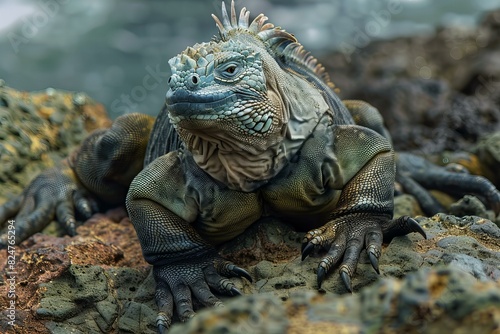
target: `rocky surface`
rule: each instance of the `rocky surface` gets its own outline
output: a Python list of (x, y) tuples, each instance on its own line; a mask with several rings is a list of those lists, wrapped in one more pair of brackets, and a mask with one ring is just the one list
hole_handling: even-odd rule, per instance
[(463, 150), (476, 143), (484, 134), (500, 130), (500, 38), (500, 10), (486, 16), (478, 29), (468, 28), (441, 29), (436, 35), (432, 35), (375, 42), (361, 48), (348, 48), (319, 59), (328, 70), (334, 82), (340, 89), (340, 96), (345, 99), (362, 99), (368, 101), (380, 110), (394, 140), (396, 149), (401, 150), (419, 152), (424, 154), (441, 153), (445, 150)]
[[(396, 238), (383, 248), (380, 264), (381, 276), (375, 274), (364, 252), (353, 280), (354, 294), (347, 294), (336, 269), (330, 273), (318, 294), (315, 272), (322, 253), (314, 254), (301, 262), (299, 255), (303, 233), (295, 231), (283, 222), (268, 219), (254, 225), (242, 235), (220, 248), (223, 255), (249, 270), (254, 280), (232, 279), (245, 296), (238, 298), (223, 297), (226, 308), (203, 310), (188, 324), (175, 324), (172, 333), (283, 333), (312, 333), (336, 330), (343, 333), (452, 332), (497, 333), (500, 327), (500, 218), (486, 208), (478, 198), (467, 196), (459, 200), (443, 194), (438, 194), (451, 212), (424, 218), (414, 198), (408, 195), (397, 196), (395, 215), (414, 215), (429, 235), (427, 240), (416, 234)], [(364, 97), (382, 109), (398, 147), (425, 153), (435, 153), (434, 161), (459, 163), (473, 171), (490, 177), (498, 185), (500, 132), (487, 133), (499, 127), (500, 89), (484, 96), (475, 95), (475, 87), (481, 87), (481, 77), (493, 73), (481, 60), (493, 55), (499, 44), (499, 14), (491, 14), (479, 32), (464, 34), (460, 40), (450, 31), (442, 31), (435, 37), (418, 37), (377, 43), (351, 55), (350, 63), (345, 61), (345, 54), (334, 55), (325, 62), (345, 97)], [(9, 280), (7, 251), (0, 251), (0, 264), (3, 270), (0, 282), (0, 332), (15, 333), (155, 333), (154, 281), (149, 267), (142, 258), (137, 237), (123, 207), (95, 216), (78, 228), (78, 235), (74, 237), (38, 234), (16, 247), (16, 280)], [(101, 106), (82, 94), (49, 90), (31, 94), (16, 91), (2, 85), (0, 89), (0, 160), (0, 203), (19, 190), (36, 174), (62, 157), (92, 129), (110, 124)], [(15, 327), (8, 325), (10, 299), (7, 292), (14, 286), (16, 296)], [(464, 109), (456, 102), (473, 96), (475, 103)], [(466, 46), (477, 36), (481, 36), (479, 49)], [(461, 59), (449, 58), (460, 53), (448, 45), (463, 49)], [(422, 69), (424, 65), (431, 69), (431, 78), (427, 78), (427, 69)]]
[[(364, 253), (353, 281), (354, 295), (348, 294), (336, 271), (330, 273), (318, 295), (315, 273), (321, 254), (314, 255), (302, 262), (299, 256), (300, 242), (303, 235), (282, 222), (267, 220), (253, 226), (243, 235), (222, 247), (221, 254), (250, 270), (254, 284), (242, 279), (232, 280), (247, 296), (240, 298), (221, 297), (229, 304), (223, 309), (205, 311), (188, 324), (174, 326), (172, 333), (197, 333), (203, 327), (207, 332), (296, 333), (301, 328), (311, 332), (328, 328), (336, 328), (347, 333), (380, 332), (386, 329), (417, 331), (425, 327), (437, 333), (447, 326), (468, 329), (472, 320), (486, 331), (500, 326), (500, 289), (500, 228), (490, 220), (476, 216), (459, 217), (443, 214), (429, 218), (416, 218), (426, 231), (428, 240), (414, 234), (396, 239), (384, 247), (380, 261), (381, 277), (374, 272)], [(37, 234), (18, 247), (16, 291), (17, 295), (16, 333), (60, 333), (155, 333), (154, 281), (150, 273), (150, 267), (141, 259), (139, 243), (132, 226), (122, 208), (94, 217), (78, 228), (78, 236), (71, 238)], [(6, 310), (6, 292), (1, 291), (0, 307)], [(4, 310), (0, 324), (3, 330), (9, 330)], [(6, 251), (1, 251), (0, 263), (5, 263)]]
[(9, 196), (19, 193), (30, 180), (40, 172), (52, 166), (63, 158), (91, 132), (95, 129), (110, 126), (110, 121), (103, 106), (93, 100), (84, 93), (79, 93), (60, 91), (50, 88), (43, 91), (30, 93), (17, 91), (7, 86), (4, 81), (0, 79), (0, 199), (1, 203)]
[(484, 176), (488, 177), (496, 186), (498, 188), (500, 188), (500, 175), (499, 171), (500, 161), (500, 131), (489, 136), (486, 136), (480, 140), (478, 144), (474, 147), (473, 151), (481, 162), (482, 169), (481, 172)]
[(201, 312), (187, 324), (173, 326), (170, 334), (191, 333), (343, 333), (349, 334), (364, 333), (444, 333), (449, 332), (451, 328), (460, 330), (455, 333), (494, 333), (498, 331), (500, 312), (499, 304), (500, 286), (499, 282), (479, 282), (473, 277), (453, 267), (443, 267), (435, 270), (425, 269), (409, 274), (403, 281), (392, 278), (383, 278), (358, 293), (351, 295), (320, 294), (303, 290), (292, 293), (285, 302), (268, 293), (250, 295), (227, 303), (227, 307)]
[[(138, 239), (124, 209), (120, 208), (106, 213), (95, 215), (82, 226), (78, 228), (76, 237), (58, 237), (42, 234), (37, 234), (16, 248), (17, 262), (15, 266), (17, 274), (15, 278), (16, 290), (16, 333), (69, 333), (89, 333), (108, 332), (113, 328), (134, 333), (139, 333), (148, 328), (152, 331), (156, 314), (154, 313), (153, 292), (154, 280), (149, 275), (149, 265), (143, 260)], [(9, 284), (7, 273), (2, 280), (0, 303), (2, 311), (0, 329), (3, 333), (12, 329), (7, 322), (9, 300), (6, 290)], [(0, 263), (6, 263), (7, 252), (3, 250), (0, 254)]]

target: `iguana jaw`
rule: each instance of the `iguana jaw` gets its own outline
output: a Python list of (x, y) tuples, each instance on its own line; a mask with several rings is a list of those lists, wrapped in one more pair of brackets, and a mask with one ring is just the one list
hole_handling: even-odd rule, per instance
[(210, 94), (198, 94), (190, 92), (186, 90), (177, 90), (175, 91), (169, 90), (166, 96), (167, 109), (174, 126), (182, 122), (185, 127), (189, 127), (190, 120), (217, 120), (231, 115), (231, 111), (224, 111), (228, 104), (232, 104), (238, 100), (238, 96), (233, 92), (229, 91)]
[(221, 92), (215, 92), (208, 94), (204, 92), (201, 94), (184, 90), (168, 91), (166, 98), (167, 108), (171, 120), (174, 125), (193, 131), (211, 128), (218, 129), (216, 121), (230, 120), (239, 127), (243, 135), (265, 135), (270, 129), (273, 122), (273, 118), (272, 111), (264, 107), (267, 101), (258, 94), (254, 92), (246, 92), (235, 90), (228, 90)]

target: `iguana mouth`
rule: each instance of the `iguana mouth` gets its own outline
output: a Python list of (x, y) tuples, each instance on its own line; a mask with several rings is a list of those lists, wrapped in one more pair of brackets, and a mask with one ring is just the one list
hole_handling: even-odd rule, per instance
[(203, 94), (195, 93), (185, 90), (177, 90), (175, 91), (169, 90), (166, 96), (166, 100), (167, 108), (171, 116), (182, 118), (198, 118), (198, 116), (202, 119), (210, 119), (211, 116), (217, 117), (230, 115), (232, 113), (227, 111), (227, 106), (233, 105), (238, 99), (237, 93), (231, 91), (223, 92), (219, 92), (211, 94)]

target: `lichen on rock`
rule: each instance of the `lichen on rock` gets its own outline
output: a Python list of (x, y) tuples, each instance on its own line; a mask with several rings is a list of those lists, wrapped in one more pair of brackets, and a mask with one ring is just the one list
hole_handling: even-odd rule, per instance
[(63, 158), (87, 136), (91, 132), (96, 129), (110, 126), (111, 121), (107, 116), (104, 107), (83, 93), (76, 93), (57, 90), (50, 88), (43, 91), (30, 93), (15, 90), (7, 86), (3, 82), (0, 86), (0, 185), (0, 203), (5, 200), (5, 196), (18, 194), (29, 181), (41, 171), (52, 166)]

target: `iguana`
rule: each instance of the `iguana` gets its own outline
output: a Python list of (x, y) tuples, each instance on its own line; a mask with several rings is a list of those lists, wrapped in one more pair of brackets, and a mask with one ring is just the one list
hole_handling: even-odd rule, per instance
[[(153, 267), (159, 312), (157, 323), (160, 333), (169, 329), (175, 309), (182, 322), (194, 315), (192, 297), (207, 306), (221, 305), (214, 293), (236, 295), (240, 293), (227, 276), (251, 277), (245, 270), (221, 258), (216, 251), (216, 246), (239, 235), (254, 222), (265, 216), (277, 217), (306, 232), (303, 242), (302, 259), (321, 247), (327, 252), (318, 264), (317, 281), (319, 287), (333, 266), (340, 262), (339, 272), (348, 291), (352, 290), (351, 283), (361, 251), (365, 249), (376, 272), (383, 240), (413, 232), (426, 233), (410, 216), (392, 220), (396, 160), (401, 166), (397, 179), (420, 199), (429, 212), (439, 210), (439, 206), (423, 187), (441, 185), (447, 189), (460, 192), (470, 191), (483, 194), (498, 213), (500, 206), (500, 192), (485, 179), (479, 176), (452, 173), (413, 155), (394, 155), (389, 135), (377, 110), (363, 101), (340, 101), (323, 66), (301, 46), (293, 35), (269, 23), (262, 13), (250, 22), (248, 11), (243, 7), (238, 18), (233, 1), (229, 15), (223, 2), (221, 19), (214, 16), (219, 33), (211, 42), (193, 45), (170, 60), (171, 72), (165, 107), (156, 119), (142, 114), (130, 114), (119, 117), (110, 128), (93, 132), (61, 166), (44, 172), (31, 183), (21, 195), (0, 207), (0, 222), (16, 216), (16, 234), (19, 241), (40, 230), (55, 217), (74, 235), (76, 227), (75, 211), (85, 218), (103, 207), (126, 203), (127, 210), (140, 240), (144, 257)], [(4, 233), (0, 240), (4, 247), (8, 239)]]

